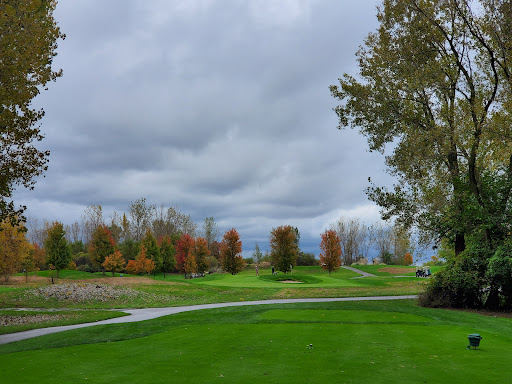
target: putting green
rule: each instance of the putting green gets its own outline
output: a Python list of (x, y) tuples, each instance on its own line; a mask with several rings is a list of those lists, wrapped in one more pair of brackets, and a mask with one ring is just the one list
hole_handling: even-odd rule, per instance
[[(235, 275), (221, 274), (213, 274), (205, 276), (204, 278), (191, 280), (192, 283), (202, 285), (233, 287), (262, 288), (282, 288), (287, 286), (292, 287), (303, 287), (307, 288), (318, 287), (348, 287), (361, 286), (361, 279), (351, 279), (352, 277), (361, 276), (358, 274), (341, 268), (338, 272), (332, 273), (331, 278), (327, 273), (309, 274), (305, 275), (301, 273), (283, 274), (277, 275), (281, 278), (288, 277), (299, 280), (303, 278), (305, 283), (287, 283), (280, 281), (274, 281), (264, 278), (269, 277), (270, 273), (263, 274), (257, 277), (253, 272), (250, 273), (246, 272)], [(307, 283), (308, 280), (314, 280), (314, 283)]]

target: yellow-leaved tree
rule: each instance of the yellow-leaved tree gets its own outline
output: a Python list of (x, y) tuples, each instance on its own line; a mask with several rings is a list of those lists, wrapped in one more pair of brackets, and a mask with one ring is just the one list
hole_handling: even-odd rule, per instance
[(25, 232), (22, 226), (13, 226), (9, 221), (0, 223), (0, 273), (4, 281), (7, 282), (10, 276), (18, 272), (22, 262), (30, 250), (30, 245), (25, 236)]

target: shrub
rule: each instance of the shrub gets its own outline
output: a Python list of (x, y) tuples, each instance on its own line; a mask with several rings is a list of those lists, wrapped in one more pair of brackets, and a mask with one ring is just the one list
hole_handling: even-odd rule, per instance
[(218, 272), (219, 268), (219, 262), (215, 256), (211, 255), (206, 258), (206, 262), (208, 266), (208, 272), (211, 273)]
[(478, 255), (469, 251), (464, 251), (447, 268), (437, 273), (430, 281), (425, 292), (420, 295), (419, 300), (419, 305), (427, 307), (475, 308), (481, 308), (484, 302), (483, 297), (484, 291), (480, 288), (484, 285), (483, 279), (478, 267)]
[(393, 264), (393, 256), (390, 252), (384, 251), (380, 256), (381, 259), (384, 264), (389, 265)]
[(319, 265), (319, 261), (315, 256), (313, 253), (305, 253), (301, 251), (300, 251), (297, 258), (296, 265), (299, 266), (315, 266)]

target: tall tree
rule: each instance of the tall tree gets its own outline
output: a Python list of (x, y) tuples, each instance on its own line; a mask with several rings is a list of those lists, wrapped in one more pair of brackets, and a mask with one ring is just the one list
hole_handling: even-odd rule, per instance
[(275, 228), (271, 231), (270, 240), (271, 255), (272, 263), (276, 269), (285, 273), (290, 271), (296, 264), (298, 253), (298, 244), (296, 227), (288, 226), (282, 226)]
[(131, 226), (130, 231), (135, 241), (140, 241), (148, 228), (150, 227), (152, 217), (155, 210), (155, 205), (148, 205), (145, 198), (141, 198), (131, 203), (130, 208), (129, 206), (130, 224)]
[(321, 267), (329, 271), (329, 277), (332, 271), (338, 270), (341, 264), (341, 258), (342, 252), (340, 242), (340, 240), (335, 231), (331, 230), (326, 230), (321, 236), (322, 240), (320, 246), (321, 251), (320, 256)]
[(185, 263), (189, 255), (193, 252), (194, 240), (189, 234), (183, 234), (176, 243), (176, 253), (175, 257), (176, 261), (176, 267), (180, 273), (186, 273), (185, 267)]
[(91, 241), (88, 248), (90, 260), (96, 267), (101, 268), (103, 272), (105, 271), (103, 265), (106, 257), (113, 254), (115, 250), (115, 243), (111, 233), (109, 229), (106, 225), (99, 225), (96, 229), (92, 234)]
[(141, 241), (141, 246), (144, 246), (146, 250), (146, 257), (152, 260), (155, 264), (155, 271), (160, 270), (162, 266), (162, 262), (160, 253), (160, 249), (154, 236), (149, 228), (147, 228), (144, 238)]
[(215, 222), (214, 218), (212, 217), (206, 217), (203, 223), (203, 228), (202, 233), (204, 238), (207, 242), (207, 246), (210, 251), (212, 246), (217, 240), (219, 235), (219, 231), (218, 226)]
[(202, 274), (206, 272), (208, 268), (207, 259), (209, 255), (210, 257), (210, 252), (208, 248), (208, 243), (206, 239), (200, 237), (195, 239), (194, 245), (194, 249), (193, 253), (195, 257), (196, 265), (198, 273)]
[(18, 272), (23, 261), (28, 255), (31, 249), (31, 247), (25, 236), (25, 230), (21, 225), (13, 226), (10, 221), (5, 221), (0, 224), (0, 274), (5, 282), (7, 282), (10, 276)]
[(47, 257), (46, 261), (48, 265), (52, 265), (57, 271), (57, 277), (59, 277), (60, 270), (67, 268), (71, 260), (71, 252), (68, 244), (66, 240), (66, 235), (64, 229), (63, 224), (59, 222), (54, 222), (48, 230), (48, 234), (44, 244), (46, 256)]
[(91, 241), (93, 234), (97, 229), (99, 227), (104, 225), (103, 211), (101, 205), (89, 205), (85, 210), (81, 218), (82, 220), (83, 241), (87, 244)]
[(350, 265), (358, 259), (360, 253), (360, 249), (363, 245), (366, 235), (366, 227), (360, 223), (359, 219), (340, 217), (335, 223), (331, 225), (331, 229), (335, 231), (340, 240), (341, 246), (343, 251), (344, 265)]
[[(369, 197), (381, 206), (384, 220), (395, 215), (402, 225), (416, 225), (427, 234), (440, 238), (448, 237), (453, 239), (456, 255), (466, 248), (466, 235), (480, 231), (485, 242), (492, 246), (509, 232), (502, 226), (493, 224), (507, 206), (512, 186), (512, 158), (509, 153), (512, 140), (510, 133), (512, 89), (511, 83), (512, 63), (510, 49), (510, 1), (478, 1), (456, 0), (427, 2), (416, 0), (386, 0), (378, 10), (379, 29), (368, 36), (358, 54), (361, 81), (345, 74), (338, 86), (331, 86), (332, 95), (344, 102), (335, 109), (340, 119), (339, 127), (359, 127), (361, 133), (367, 137), (370, 149), (384, 152), (388, 143), (394, 151), (385, 158), (391, 173), (399, 179), (392, 192), (374, 185), (368, 189)], [(490, 172), (506, 181), (496, 199), (489, 197), (486, 175)]]
[(508, 287), (504, 287), (494, 266), (503, 267), (502, 258), (510, 249), (506, 243), (509, 236), (512, 201), (512, 136), (510, 132), (512, 121), (512, 2), (496, 0), (449, 0), (443, 1), (385, 0), (378, 10), (379, 29), (367, 38), (358, 53), (360, 81), (346, 74), (330, 92), (343, 103), (335, 109), (340, 119), (340, 128), (347, 126), (358, 127), (367, 138), (371, 150), (385, 151), (387, 146), (394, 151), (385, 158), (391, 173), (399, 179), (392, 191), (373, 185), (368, 190), (369, 197), (382, 207), (383, 218), (397, 217), (398, 223), (407, 227), (416, 225), (423, 233), (440, 241), (446, 238), (452, 241), (455, 255), (444, 272), (434, 278), (428, 292), (429, 300), (449, 305), (498, 307), (508, 302)]
[(175, 261), (176, 250), (174, 244), (169, 236), (164, 236), (160, 241), (160, 253), (162, 261), (162, 266), (161, 268), (164, 274), (164, 279), (167, 272), (173, 271), (176, 267), (176, 259)]
[(35, 183), (35, 179), (47, 169), (49, 151), (41, 151), (35, 144), (43, 139), (38, 123), (44, 115), (44, 111), (35, 109), (31, 103), (49, 81), (55, 81), (63, 72), (52, 70), (53, 59), (56, 55), (58, 40), (65, 38), (53, 17), (57, 1), (51, 0), (18, 0), (16, 1), (3, 1), (0, 5), (0, 171), (0, 220), (9, 219), (13, 225), (23, 218), (24, 207), (16, 207), (11, 199), (15, 187), (20, 185), (32, 189)]
[(241, 271), (244, 267), (244, 261), (242, 255), (242, 243), (239, 236), (238, 232), (233, 228), (230, 230), (225, 232), (221, 246), (220, 254), (222, 266), (225, 271), (234, 275)]
[(257, 242), (255, 242), (255, 245), (254, 250), (252, 255), (256, 263), (259, 264), (261, 261), (263, 257), (263, 255), (261, 251)]

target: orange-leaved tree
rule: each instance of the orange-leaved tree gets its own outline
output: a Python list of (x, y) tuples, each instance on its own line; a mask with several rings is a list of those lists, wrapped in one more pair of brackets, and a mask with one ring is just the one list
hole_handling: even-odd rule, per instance
[(155, 267), (155, 263), (151, 259), (147, 259), (146, 255), (146, 251), (145, 246), (141, 245), (139, 252), (135, 260), (130, 260), (126, 267), (126, 271), (131, 274), (148, 274), (153, 271)]
[(208, 243), (206, 239), (200, 237), (195, 239), (193, 252), (197, 266), (197, 273), (203, 274), (208, 269), (207, 258), (210, 254), (210, 250), (208, 248)]
[(114, 277), (115, 272), (121, 272), (124, 268), (126, 263), (123, 257), (123, 256), (119, 250), (115, 250), (113, 254), (106, 257), (104, 262), (102, 263), (102, 267), (107, 271), (112, 272), (112, 276)]
[(413, 264), (413, 258), (410, 252), (407, 252), (404, 256), (403, 261), (405, 266), (406, 264), (407, 266)]
[(189, 252), (186, 258), (184, 266), (185, 271), (185, 275), (192, 275), (192, 274), (197, 272), (197, 264), (196, 260), (195, 255), (193, 252)]
[(236, 230), (234, 228), (224, 233), (223, 240), (221, 246), (221, 258), (222, 266), (225, 271), (230, 273), (234, 275), (239, 272), (244, 268), (245, 264), (242, 255), (242, 243)]
[(341, 258), (342, 252), (341, 247), (340, 240), (338, 236), (335, 231), (331, 230), (327, 230), (321, 236), (322, 240), (320, 246), (321, 251), (320, 256), (320, 261), (322, 268), (328, 270), (330, 276), (332, 271), (336, 271), (340, 267), (341, 263)]
[(183, 234), (176, 243), (176, 252), (175, 257), (176, 263), (176, 267), (180, 273), (184, 273), (186, 274), (185, 263), (188, 257), (192, 252), (194, 247), (194, 239), (188, 234)]

